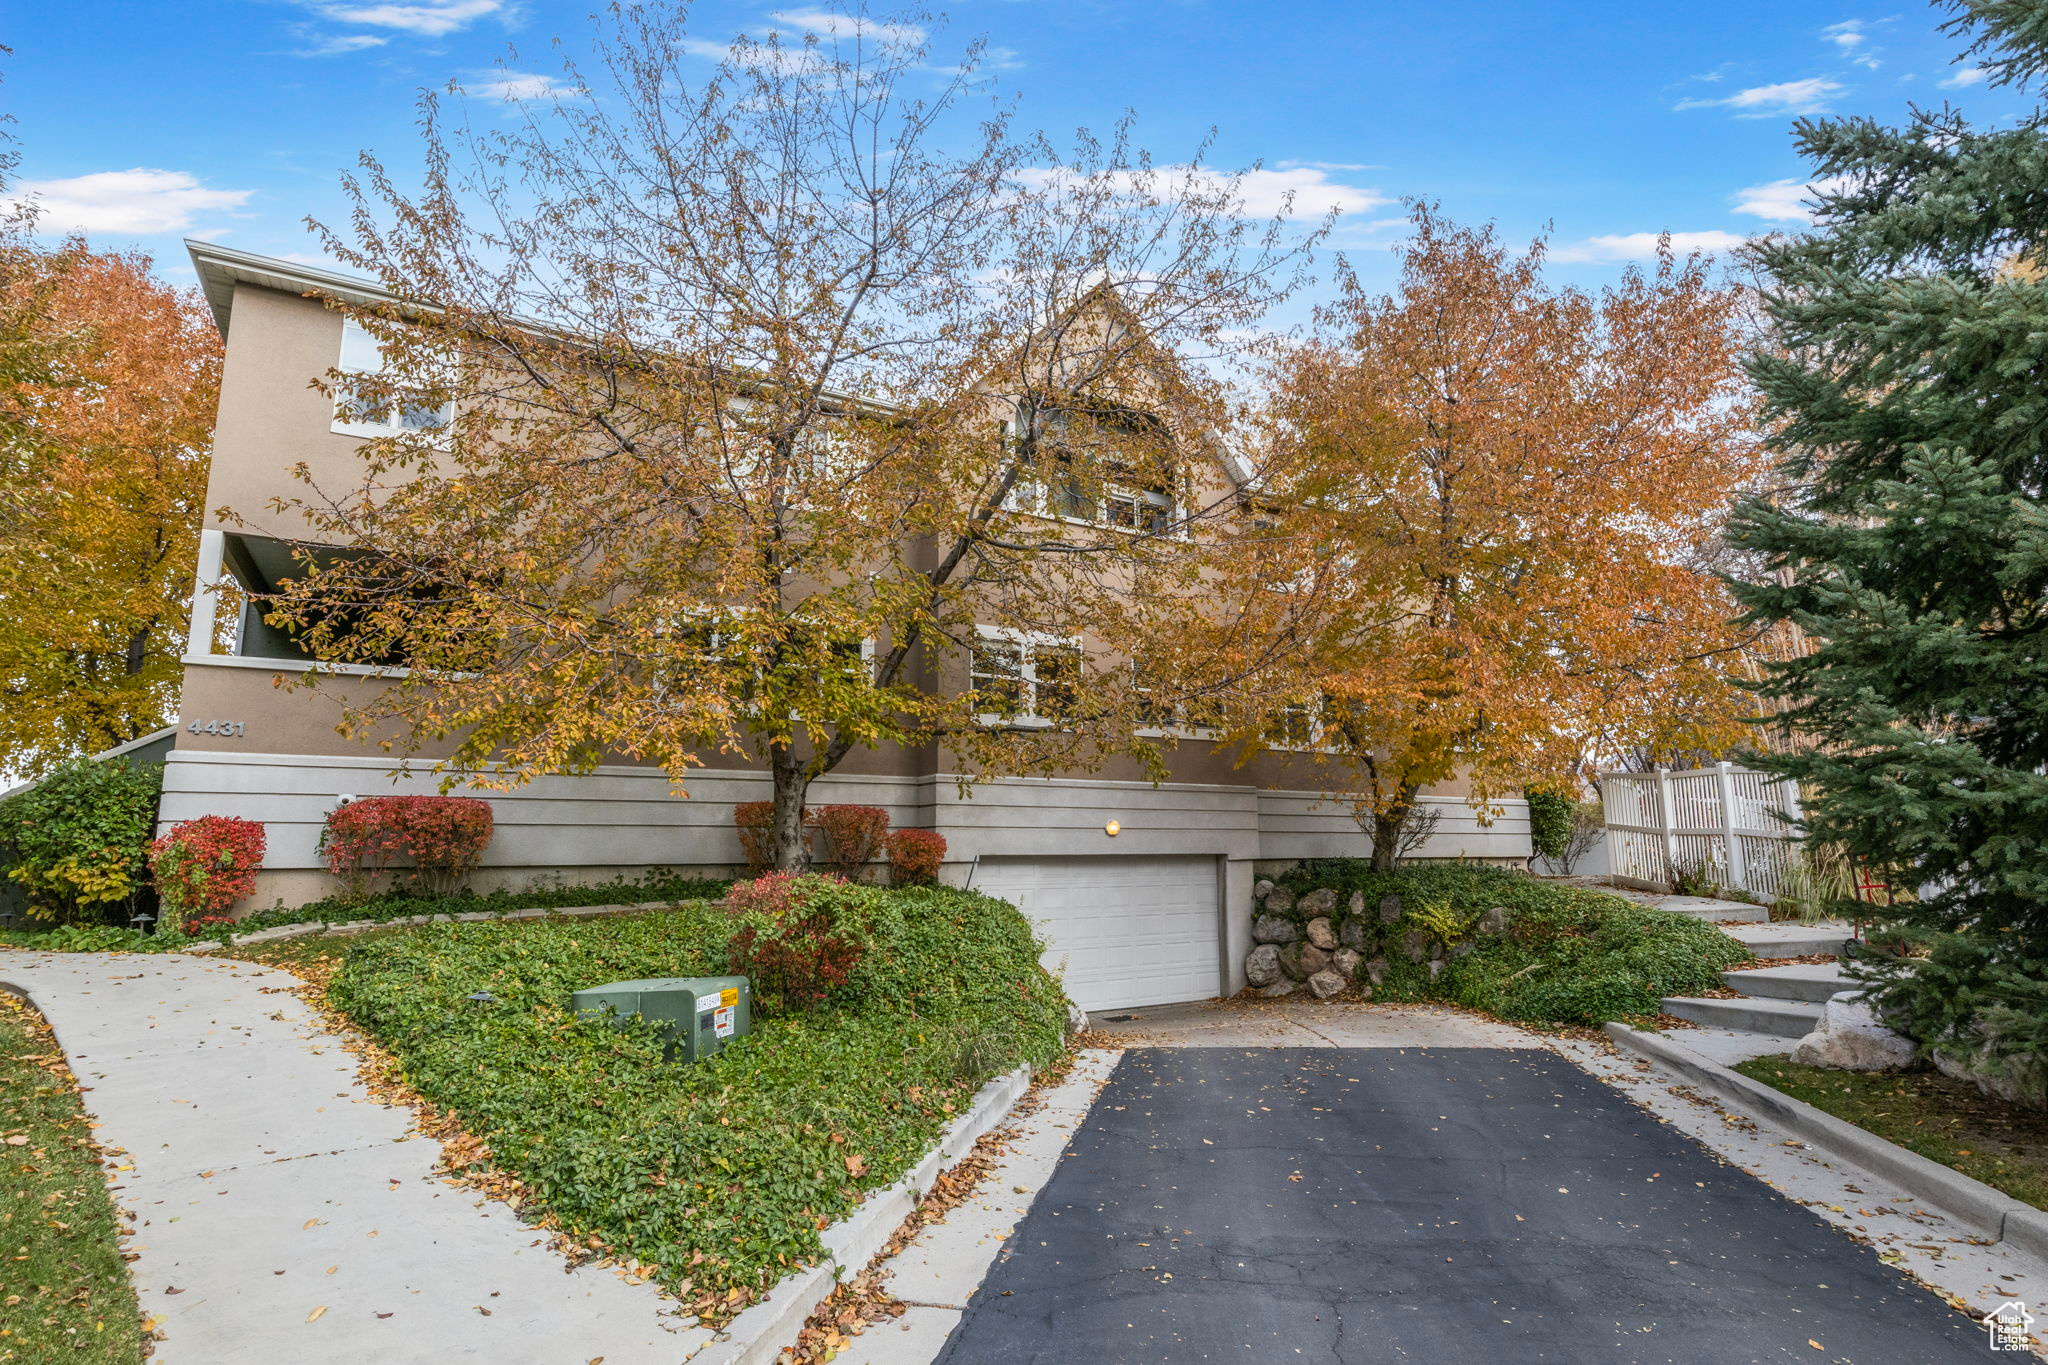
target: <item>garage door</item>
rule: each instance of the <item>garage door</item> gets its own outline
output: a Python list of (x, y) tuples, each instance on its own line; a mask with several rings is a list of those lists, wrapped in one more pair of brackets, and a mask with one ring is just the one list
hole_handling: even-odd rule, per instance
[(1016, 903), (1037, 927), (1048, 948), (1043, 960), (1048, 969), (1063, 978), (1069, 996), (1089, 1010), (1210, 998), (1218, 993), (1220, 954), (1216, 859), (1199, 857), (983, 858), (974, 874), (973, 889)]

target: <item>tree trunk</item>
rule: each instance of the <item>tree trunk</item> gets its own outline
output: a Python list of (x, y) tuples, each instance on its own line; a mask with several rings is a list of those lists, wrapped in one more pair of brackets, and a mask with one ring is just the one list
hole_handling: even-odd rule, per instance
[(778, 747), (772, 754), (771, 769), (773, 783), (770, 845), (774, 867), (779, 871), (804, 872), (809, 869), (810, 857), (804, 807), (809, 781), (804, 765), (793, 758), (785, 748)]
[(1371, 867), (1374, 872), (1389, 872), (1395, 869), (1400, 851), (1401, 836), (1414, 812), (1415, 788), (1404, 782), (1391, 803), (1383, 807), (1376, 807), (1373, 813)]

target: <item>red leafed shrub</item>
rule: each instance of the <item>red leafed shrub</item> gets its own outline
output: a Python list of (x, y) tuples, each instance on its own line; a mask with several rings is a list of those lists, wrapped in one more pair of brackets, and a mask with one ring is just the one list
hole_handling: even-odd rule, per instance
[(889, 816), (883, 808), (863, 805), (839, 804), (823, 806), (816, 814), (814, 822), (823, 833), (826, 843), (828, 860), (835, 872), (850, 880), (858, 880), (865, 866), (879, 855), (889, 826)]
[[(734, 821), (750, 871), (757, 876), (767, 872), (774, 866), (773, 834), (773, 801), (764, 800), (735, 803)], [(803, 822), (809, 826), (816, 818), (807, 808), (802, 815)]]
[(943, 862), (947, 846), (946, 839), (935, 831), (920, 829), (902, 829), (890, 833), (884, 842), (893, 884), (901, 886), (928, 883), (934, 880)]
[(779, 920), (786, 918), (797, 908), (802, 891), (803, 875), (790, 872), (768, 873), (753, 880), (735, 882), (728, 891), (726, 902), (729, 909), (738, 914), (763, 914)]
[(435, 895), (451, 895), (479, 863), (495, 832), (490, 804), (478, 798), (442, 796), (393, 796), (365, 798), (335, 809), (328, 816), (320, 843), (330, 871), (343, 880), (344, 894), (355, 899), (368, 894), (378, 876), (409, 865), (415, 887)]
[(833, 878), (776, 872), (749, 882), (735, 883), (727, 897), (728, 908), (750, 920), (727, 943), (729, 970), (749, 977), (756, 1000), (771, 1010), (803, 1010), (823, 1003), (852, 976), (866, 949), (856, 896), (864, 894)]
[(263, 824), (236, 817), (208, 815), (178, 824), (148, 846), (148, 860), (161, 904), (161, 927), (184, 932), (202, 918), (214, 919), (252, 892), (267, 847)]

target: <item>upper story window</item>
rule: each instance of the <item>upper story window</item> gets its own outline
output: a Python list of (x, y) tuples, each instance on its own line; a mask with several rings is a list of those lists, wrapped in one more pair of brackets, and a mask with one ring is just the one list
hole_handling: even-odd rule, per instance
[(1319, 695), (1283, 704), (1268, 716), (1264, 736), (1267, 744), (1275, 749), (1305, 751), (1327, 748), (1332, 738), (1335, 711), (1328, 697)]
[(1078, 702), (1083, 654), (1078, 641), (981, 626), (970, 657), (970, 682), (978, 715), (986, 722), (1052, 726), (1072, 716)]
[[(1171, 465), (1168, 439), (1156, 419), (1133, 411), (1114, 408), (1089, 412), (1051, 411), (1040, 416), (1040, 469), (1017, 482), (1008, 502), (1012, 510), (1149, 534), (1167, 533), (1177, 517), (1169, 470)], [(1006, 430), (1014, 436), (1015, 424), (1006, 424)]]
[[(364, 437), (386, 437), (410, 432), (442, 429), (452, 420), (453, 403), (433, 405), (399, 403), (374, 393), (352, 390), (345, 380), (337, 386), (332, 430), (338, 433)], [(379, 375), (385, 370), (384, 356), (378, 339), (353, 318), (345, 318), (340, 354), (336, 368), (346, 375)]]

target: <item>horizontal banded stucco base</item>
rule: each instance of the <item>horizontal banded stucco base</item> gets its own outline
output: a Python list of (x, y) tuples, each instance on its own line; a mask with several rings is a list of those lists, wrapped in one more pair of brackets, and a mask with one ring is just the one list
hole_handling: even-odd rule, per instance
[[(1345, 803), (1311, 791), (1278, 791), (1223, 784), (1166, 784), (1069, 778), (998, 778), (963, 788), (956, 774), (910, 777), (826, 775), (811, 786), (810, 804), (859, 803), (886, 808), (895, 827), (934, 828), (948, 839), (947, 880), (964, 883), (979, 858), (1040, 856), (1203, 855), (1245, 862), (1284, 863), (1308, 857), (1360, 856), (1367, 846)], [(581, 883), (660, 867), (725, 875), (745, 862), (732, 822), (734, 804), (770, 796), (766, 773), (708, 769), (692, 774), (682, 797), (659, 770), (605, 766), (585, 775), (543, 778), (511, 792), (450, 788), (491, 802), (498, 832), (473, 883), (477, 888), (522, 887), (543, 876)], [(315, 898), (329, 889), (317, 847), (323, 821), (344, 796), (438, 793), (442, 778), (425, 770), (403, 773), (385, 759), (186, 750), (167, 755), (161, 827), (209, 813), (264, 822), (269, 846), (254, 905)], [(1443, 812), (1436, 832), (1416, 857), (1519, 862), (1530, 854), (1526, 804), (1512, 799), (1482, 813), (1456, 798), (1424, 798)]]

